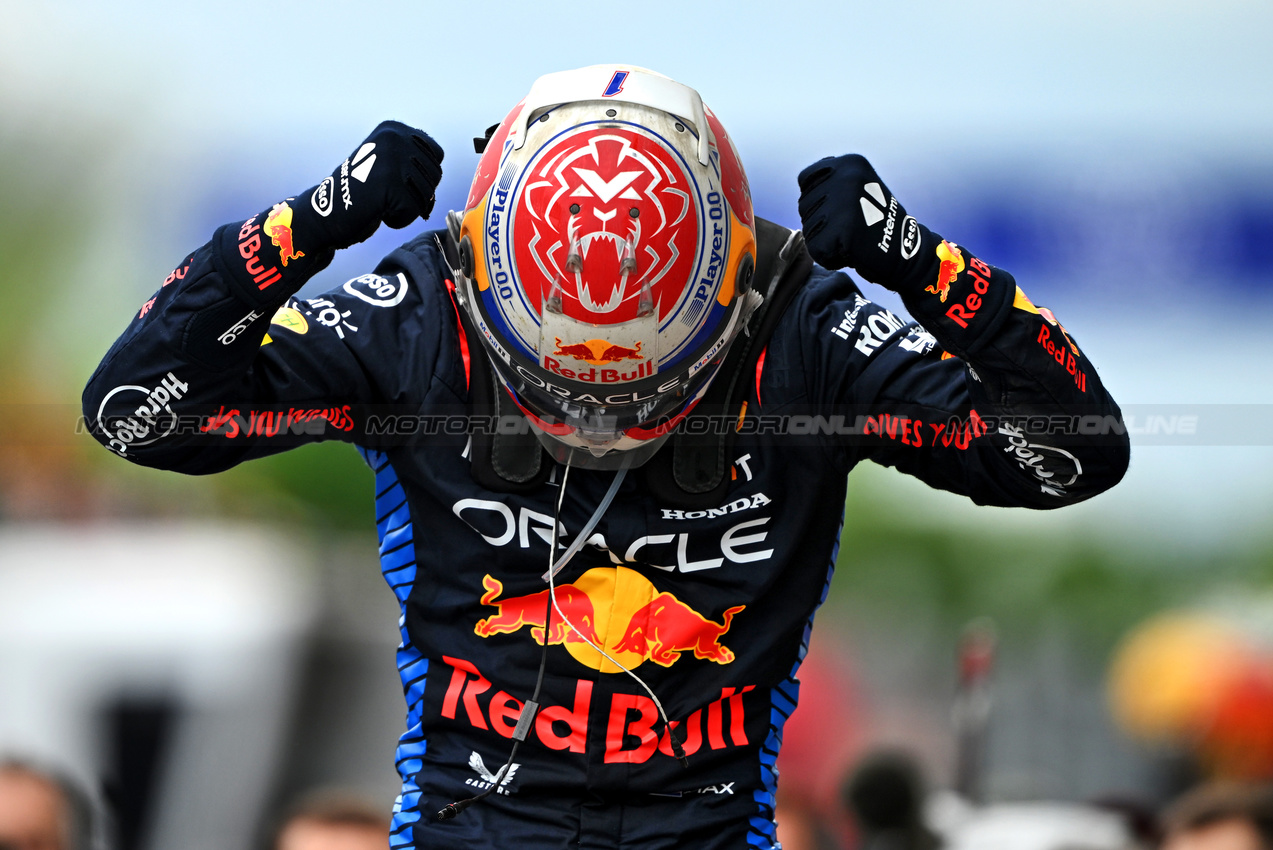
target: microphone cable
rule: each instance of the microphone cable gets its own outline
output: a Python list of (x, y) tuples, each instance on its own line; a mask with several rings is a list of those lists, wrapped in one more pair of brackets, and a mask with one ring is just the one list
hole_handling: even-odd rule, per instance
[(518, 749), (528, 734), (539, 707), (538, 702), (545, 676), (548, 647), (554, 609), (568, 628), (599, 653), (638, 683), (652, 699), (658, 711), (674, 754), (684, 767), (688, 768), (688, 758), (661, 702), (644, 680), (590, 640), (565, 616), (556, 599), (554, 578), (580, 550), (615, 497), (631, 463), (630, 456), (625, 459), (599, 505), (576, 538), (559, 559), (553, 559), (559, 545), (558, 538), (561, 527), (560, 518), (571, 465), (567, 456), (555, 509), (549, 555), (549, 568), (543, 577), (549, 583), (549, 594), (541, 643), (541, 658), (532, 697), (524, 703), (512, 736), (514, 742), (506, 762), (494, 776), (490, 787), (475, 796), (448, 804), (435, 815), (438, 821), (451, 820), (471, 805), (496, 792), (513, 764)]

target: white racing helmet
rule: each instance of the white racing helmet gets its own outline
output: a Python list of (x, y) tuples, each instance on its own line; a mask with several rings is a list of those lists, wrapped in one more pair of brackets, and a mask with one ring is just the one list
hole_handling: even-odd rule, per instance
[(736, 152), (725, 131), (694, 90), (661, 75), (637, 67), (607, 65), (543, 75), (489, 137), (459, 223), (457, 292), (491, 358), (498, 378), (555, 459), (591, 468), (613, 468), (645, 462), (704, 394), (732, 342), (762, 298), (750, 288), (757, 248), (750, 189)]

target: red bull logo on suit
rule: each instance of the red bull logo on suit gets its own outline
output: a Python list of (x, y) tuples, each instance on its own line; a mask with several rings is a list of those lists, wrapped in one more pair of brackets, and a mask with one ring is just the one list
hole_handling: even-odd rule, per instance
[[(494, 606), (498, 612), (477, 622), (473, 631), (480, 636), (487, 637), (493, 634), (515, 632), (526, 626), (531, 626), (531, 637), (538, 643), (543, 643), (550, 599), (548, 589), (525, 595), (498, 599), (502, 591), (502, 583), (487, 574), (482, 581), (486, 591), (481, 598), (482, 604)], [(566, 615), (573, 628), (555, 614), (547, 641), (550, 645), (560, 645), (568, 642), (585, 644), (585, 638), (595, 643), (599, 642), (594, 627), (594, 613), (591, 599), (582, 591), (572, 585), (557, 587), (557, 604)]]
[(965, 268), (965, 262), (961, 251), (957, 246), (943, 240), (936, 248), (936, 254), (940, 262), (937, 279), (935, 283), (926, 287), (925, 291), (939, 296), (941, 302), (945, 303), (949, 295), (951, 284), (955, 282), (958, 276)]
[(295, 249), (293, 236), (292, 223), (293, 211), (285, 201), (273, 206), (266, 219), (262, 229), (270, 237), (272, 244), (278, 248), (281, 262), (285, 268), (288, 264), (289, 260), (302, 259), (305, 255)]
[[(589, 570), (573, 583), (556, 586), (557, 603), (568, 624), (554, 611), (547, 636), (549, 644), (562, 645), (581, 664), (604, 673), (620, 672), (619, 668), (590, 645), (589, 640), (630, 670), (649, 660), (668, 668), (688, 652), (695, 658), (723, 665), (734, 661), (734, 653), (720, 642), (744, 606), (733, 606), (722, 612), (720, 622), (711, 620), (669, 592), (657, 590), (640, 572), (623, 567), (602, 567)], [(549, 603), (548, 589), (525, 595), (500, 598), (503, 588), (499, 581), (488, 575), (483, 580), (482, 604), (496, 608), (496, 612), (476, 622), (474, 632), (483, 637), (530, 628), (533, 640), (543, 642)]]
[[(539, 709), (532, 726), (538, 742), (553, 750), (584, 754), (593, 724), (604, 727), (604, 763), (642, 764), (659, 754), (669, 758), (675, 757), (667, 729), (659, 730), (659, 714), (654, 702), (642, 694), (612, 693), (608, 704), (593, 697), (594, 681), (581, 679), (575, 681), (573, 698), (567, 699), (568, 705), (546, 705)], [(498, 688), (471, 661), (443, 655), (441, 660), (452, 669), (440, 710), (441, 717), (473, 728), (512, 738), (524, 703)], [(747, 746), (747, 694), (752, 693), (753, 706), (758, 692), (753, 684), (740, 687), (722, 687), (720, 695), (681, 720), (671, 720), (671, 725), (683, 742), (684, 752), (691, 756), (703, 749), (717, 750), (735, 746)]]

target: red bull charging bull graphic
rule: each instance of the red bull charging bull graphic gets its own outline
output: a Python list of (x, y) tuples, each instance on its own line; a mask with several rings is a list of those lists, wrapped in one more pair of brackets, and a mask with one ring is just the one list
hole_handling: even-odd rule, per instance
[(939, 296), (940, 302), (945, 303), (950, 293), (950, 287), (955, 281), (959, 273), (965, 269), (965, 262), (959, 247), (944, 240), (935, 248), (940, 264), (936, 282), (932, 285), (925, 287), (925, 291)]
[(641, 352), (643, 343), (638, 341), (634, 349), (615, 344), (603, 339), (592, 339), (581, 343), (563, 345), (560, 337), (555, 337), (556, 349), (552, 352), (553, 356), (568, 357), (583, 361), (595, 366), (600, 366), (625, 360), (640, 360), (645, 357)]
[[(482, 581), (486, 591), (481, 598), (482, 604), (494, 606), (498, 612), (478, 622), (473, 630), (480, 636), (487, 637), (494, 634), (515, 632), (526, 626), (531, 626), (531, 637), (538, 643), (543, 643), (548, 609), (550, 602), (548, 589), (530, 594), (498, 600), (502, 590), (502, 583), (487, 574)], [(585, 638), (597, 644), (600, 640), (595, 633), (592, 600), (582, 591), (572, 585), (564, 585), (556, 588), (557, 604), (570, 620), (572, 628), (555, 615), (547, 642), (552, 645), (560, 645), (567, 642), (585, 643)]]
[(292, 227), (293, 211), (286, 202), (280, 202), (272, 207), (265, 221), (263, 231), (270, 237), (272, 244), (278, 248), (282, 265), (286, 267), (289, 261), (305, 257), (303, 253), (295, 250)]
[(615, 647), (619, 652), (633, 652), (648, 658), (661, 666), (669, 667), (679, 658), (681, 652), (692, 651), (695, 658), (727, 665), (734, 660), (733, 652), (719, 643), (719, 638), (728, 631), (733, 617), (746, 606), (731, 607), (723, 613), (723, 622), (718, 624), (706, 619), (670, 593), (663, 592), (637, 612), (630, 621), (622, 637)]
[[(659, 592), (641, 573), (621, 566), (589, 569), (573, 583), (556, 586), (557, 603), (569, 626), (554, 612), (547, 638), (550, 644), (563, 645), (574, 658), (586, 667), (613, 674), (621, 669), (591, 646), (588, 641), (604, 649), (611, 658), (631, 670), (648, 661), (669, 668), (687, 652), (694, 658), (723, 665), (731, 663), (736, 655), (721, 642), (744, 605), (727, 608), (718, 623), (708, 618), (669, 592)], [(533, 640), (543, 642), (549, 601), (547, 589), (526, 595), (501, 598), (502, 584), (488, 574), (483, 581), (482, 604), (495, 608), (497, 612), (478, 621), (473, 630), (481, 637), (514, 632), (529, 626)]]

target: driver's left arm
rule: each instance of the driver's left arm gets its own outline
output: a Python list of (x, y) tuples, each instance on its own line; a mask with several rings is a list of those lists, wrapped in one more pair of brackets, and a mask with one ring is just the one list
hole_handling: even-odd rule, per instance
[(1050, 509), (1089, 498), (1117, 484), (1127, 469), (1130, 451), (1120, 411), (1076, 338), (1049, 310), (1034, 305), (1009, 273), (982, 261), (965, 246), (943, 239), (908, 216), (862, 157), (843, 157), (814, 164), (801, 175), (801, 206), (810, 252), (818, 262), (834, 267), (852, 265), (862, 276), (895, 290), (919, 325), (909, 324), (862, 297), (845, 275), (824, 273), (803, 299), (802, 355), (810, 398), (819, 409), (845, 414), (853, 425), (838, 441), (848, 464), (865, 458), (907, 472), (936, 487), (968, 495), (977, 503)]

